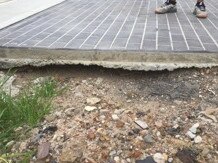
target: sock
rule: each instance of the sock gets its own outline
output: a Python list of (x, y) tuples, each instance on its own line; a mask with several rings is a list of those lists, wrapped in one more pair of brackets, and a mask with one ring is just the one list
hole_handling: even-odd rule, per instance
[(196, 6), (203, 6), (201, 5), (205, 6), (203, 1), (199, 2), (199, 0), (196, 4)]
[(171, 4), (176, 5), (176, 0), (168, 0), (168, 3)]

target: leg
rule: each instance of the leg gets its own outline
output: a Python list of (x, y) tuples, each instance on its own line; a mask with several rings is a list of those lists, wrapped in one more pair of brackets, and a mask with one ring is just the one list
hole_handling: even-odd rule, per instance
[(197, 2), (195, 6), (195, 8), (193, 12), (194, 15), (196, 15), (196, 17), (201, 18), (206, 18), (208, 14), (207, 15), (206, 8), (204, 2), (204, 0), (197, 0)]

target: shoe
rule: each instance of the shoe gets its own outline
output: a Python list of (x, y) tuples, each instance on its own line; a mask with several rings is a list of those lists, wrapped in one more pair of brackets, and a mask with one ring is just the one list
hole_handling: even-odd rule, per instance
[(158, 14), (173, 13), (177, 12), (177, 8), (176, 5), (172, 4), (167, 1), (164, 3), (164, 4), (157, 8), (156, 7), (155, 13)]
[(207, 18), (208, 14), (207, 13), (206, 8), (204, 4), (205, 3), (201, 3), (201, 4), (195, 6), (195, 8), (193, 12), (194, 16), (195, 14), (197, 18)]

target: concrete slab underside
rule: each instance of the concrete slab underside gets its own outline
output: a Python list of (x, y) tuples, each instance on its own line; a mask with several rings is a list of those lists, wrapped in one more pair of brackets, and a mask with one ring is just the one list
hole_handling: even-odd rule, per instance
[(155, 7), (163, 2), (159, 0), (67, 0), (59, 5), (44, 11), (7, 28), (0, 31), (0, 44), (1, 48), (0, 53), (0, 58), (1, 67), (9, 67), (27, 65), (31, 65), (40, 66), (48, 64), (84, 64), (88, 65), (92, 64), (99, 65), (106, 67), (131, 69), (138, 70), (155, 70), (168, 69), (170, 70), (181, 67), (209, 67), (218, 65), (218, 4), (213, 0), (206, 0), (207, 8), (209, 14), (209, 18), (204, 20), (196, 19), (192, 12), (195, 2), (194, 0), (178, 0), (178, 11), (176, 14), (158, 15), (153, 14)]

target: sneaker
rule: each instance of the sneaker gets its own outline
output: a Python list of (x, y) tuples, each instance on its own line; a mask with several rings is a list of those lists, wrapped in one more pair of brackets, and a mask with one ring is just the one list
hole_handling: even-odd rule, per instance
[(158, 14), (173, 13), (177, 12), (177, 8), (176, 5), (172, 4), (167, 1), (164, 3), (164, 4), (157, 8), (156, 7), (155, 13)]
[(202, 3), (200, 4), (195, 6), (195, 8), (193, 12), (194, 16), (195, 14), (197, 18), (207, 18), (208, 15), (206, 11), (206, 7), (205, 7), (204, 3)]

